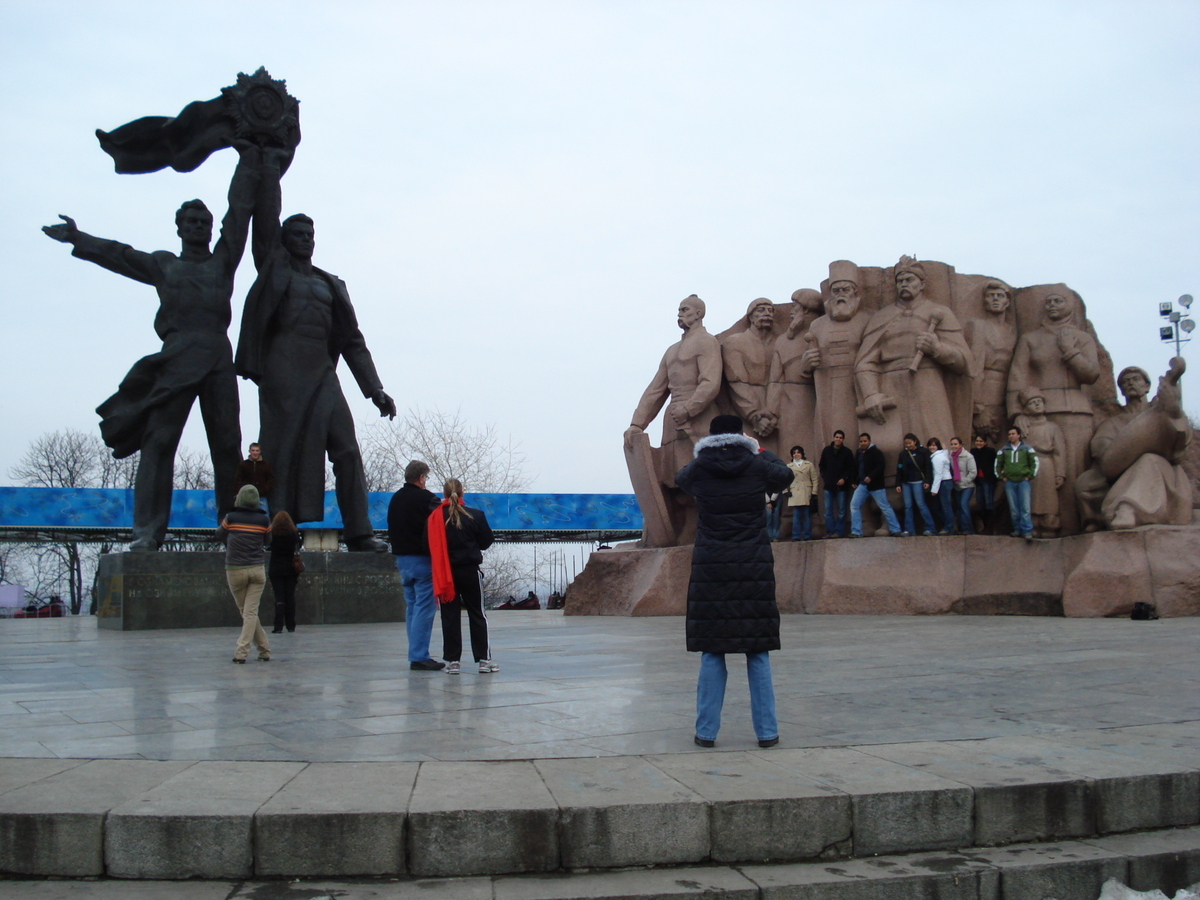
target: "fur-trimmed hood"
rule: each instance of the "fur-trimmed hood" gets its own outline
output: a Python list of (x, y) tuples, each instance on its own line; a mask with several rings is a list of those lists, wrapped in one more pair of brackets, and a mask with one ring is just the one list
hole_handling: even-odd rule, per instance
[(698, 458), (702, 450), (710, 448), (741, 445), (753, 453), (759, 452), (759, 445), (753, 439), (741, 434), (719, 434), (702, 437), (695, 445), (693, 457)]

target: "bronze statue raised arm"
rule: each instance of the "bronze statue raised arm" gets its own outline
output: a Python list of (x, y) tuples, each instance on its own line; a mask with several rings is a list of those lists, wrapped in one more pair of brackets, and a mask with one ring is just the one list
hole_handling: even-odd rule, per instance
[(198, 398), (205, 425), (213, 467), (218, 520), (234, 503), (233, 483), (240, 456), (239, 402), (230, 343), (227, 337), (235, 272), (245, 247), (261, 162), (260, 149), (245, 140), (233, 142), (241, 156), (229, 188), (229, 205), (216, 246), (210, 251), (213, 216), (199, 199), (185, 202), (175, 215), (182, 248), (178, 256), (168, 251), (143, 252), (116, 241), (98, 238), (80, 231), (70, 217), (60, 216), (64, 222), (42, 228), (50, 238), (73, 245), (72, 255), (155, 288), (160, 301), (153, 327), (163, 343), (161, 350), (136, 362), (115, 394), (98, 407), (102, 437), (117, 459), (141, 451), (134, 487), (133, 550), (156, 550), (165, 538), (170, 510), (175, 452), (194, 401)]
[(267, 150), (254, 218), (254, 254), (258, 275), (245, 303), (236, 359), (237, 373), (259, 385), (260, 439), (264, 455), (272, 461), (276, 478), (270, 504), (272, 512), (286, 510), (297, 523), (324, 519), (324, 462), (326, 453), (332, 463), (338, 504), (343, 518), (343, 539), (350, 550), (387, 550), (386, 545), (374, 538), (369, 516), (366, 481), (352, 416), (335, 371), (339, 358), (345, 360), (364, 396), (370, 398), (384, 416), (395, 417), (395, 403), (383, 388), (359, 326), (344, 281), (311, 264), (315, 242), (313, 220), (297, 214), (281, 223), (280, 163), (285, 159), (284, 151)]

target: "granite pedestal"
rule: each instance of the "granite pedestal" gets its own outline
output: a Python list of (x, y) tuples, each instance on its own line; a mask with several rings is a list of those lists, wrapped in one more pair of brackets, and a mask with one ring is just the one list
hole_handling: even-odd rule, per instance
[[(103, 628), (126, 631), (174, 628), (238, 627), (240, 618), (226, 582), (223, 550), (204, 552), (113, 553), (101, 558), (98, 574), (98, 624)], [(405, 613), (402, 588), (393, 555), (384, 553), (302, 552), (305, 568), (296, 588), (296, 625), (403, 622)], [(274, 593), (268, 582), (259, 608), (264, 627), (271, 628), (274, 620)]]

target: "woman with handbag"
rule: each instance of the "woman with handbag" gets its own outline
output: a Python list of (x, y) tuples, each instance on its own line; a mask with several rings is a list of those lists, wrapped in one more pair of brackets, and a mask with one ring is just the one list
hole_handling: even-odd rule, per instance
[(295, 632), (295, 593), (299, 575), (303, 570), (303, 564), (299, 555), (303, 542), (302, 536), (288, 512), (281, 510), (273, 518), (270, 528), (270, 555), (268, 575), (275, 597), (275, 611), (273, 633), (281, 633), (285, 625), (289, 633)]
[(434, 593), (440, 605), (446, 672), (450, 675), (461, 674), (460, 658), (462, 653), (461, 612), (465, 606), (468, 616), (472, 651), (480, 674), (494, 673), (500, 668), (491, 658), (487, 621), (482, 606), (482, 577), (480, 573), (482, 554), (493, 542), (493, 535), (483, 510), (465, 507), (462, 484), (458, 479), (450, 478), (444, 482), (444, 499), (427, 519), (427, 532), (433, 573)]

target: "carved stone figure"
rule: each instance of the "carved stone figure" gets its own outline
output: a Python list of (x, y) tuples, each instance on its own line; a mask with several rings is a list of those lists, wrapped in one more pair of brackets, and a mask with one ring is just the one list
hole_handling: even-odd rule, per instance
[(747, 329), (730, 335), (722, 343), (723, 369), (731, 400), (738, 414), (761, 439), (773, 433), (777, 424), (777, 416), (769, 410), (767, 402), (767, 388), (773, 347), (774, 305), (768, 298), (758, 298), (749, 305), (746, 315)]
[(924, 441), (933, 436), (946, 441), (955, 433), (953, 409), (962, 393), (961, 385), (949, 383), (951, 378), (968, 374), (971, 354), (953, 310), (924, 298), (925, 274), (922, 264), (904, 255), (894, 268), (896, 301), (874, 313), (869, 320), (855, 364), (855, 377), (862, 400), (861, 414), (873, 419), (872, 436), (893, 469), (906, 432), (915, 433)]
[(1077, 506), (1074, 502), (1074, 481), (1089, 464), (1088, 444), (1093, 432), (1093, 414), (1091, 401), (1085, 388), (1096, 382), (1100, 375), (1099, 352), (1096, 340), (1087, 332), (1073, 294), (1064, 288), (1050, 291), (1045, 300), (1045, 314), (1040, 327), (1023, 335), (1018, 341), (1011, 366), (1007, 388), (1009, 413), (1014, 416), (1020, 412), (1019, 394), (1036, 385), (1044, 393), (1047, 417), (1062, 430), (1066, 443), (1060, 508), (1063, 534), (1076, 534), (1079, 530)]
[(1038, 472), (1032, 480), (1030, 505), (1035, 537), (1043, 538), (1056, 536), (1061, 526), (1059, 492), (1064, 482), (1063, 472), (1066, 447), (1062, 430), (1045, 416), (1045, 397), (1038, 388), (1028, 388), (1020, 397), (1024, 412), (1016, 418), (1014, 424), (1023, 431), (1024, 441), (1036, 451), (1038, 459)]
[(343, 539), (350, 550), (387, 550), (386, 544), (374, 538), (368, 512), (366, 481), (351, 414), (336, 374), (337, 361), (344, 359), (364, 396), (372, 400), (382, 416), (395, 417), (395, 401), (384, 391), (359, 326), (344, 281), (312, 265), (315, 232), (311, 218), (294, 215), (280, 225), (280, 163), (284, 154), (268, 150), (254, 215), (254, 254), (258, 275), (245, 303), (236, 359), (237, 373), (259, 385), (262, 454), (272, 460), (276, 479), (270, 502), (272, 513), (285, 509), (297, 523), (324, 519), (324, 460), (327, 453), (332, 464), (337, 498), (343, 521)]
[(1180, 380), (1186, 367), (1183, 358), (1174, 358), (1167, 373), (1159, 379), (1159, 389), (1153, 401), (1146, 403), (1151, 381), (1147, 372), (1139, 367), (1128, 367), (1120, 372), (1116, 382), (1126, 402), (1122, 410), (1099, 425), (1089, 445), (1094, 465), (1077, 478), (1075, 486), (1085, 530), (1092, 532), (1105, 526), (1115, 530), (1150, 524), (1189, 524), (1192, 520), (1192, 486), (1181, 464), (1193, 432), (1182, 410)]
[(194, 401), (199, 399), (213, 467), (218, 521), (233, 507), (235, 474), (240, 458), (239, 398), (227, 330), (230, 322), (234, 273), (243, 254), (259, 176), (260, 150), (240, 139), (235, 144), (241, 157), (229, 188), (229, 205), (216, 246), (210, 251), (213, 216), (199, 199), (186, 202), (175, 215), (182, 249), (178, 256), (168, 251), (144, 252), (115, 241), (97, 238), (79, 231), (71, 217), (61, 216), (65, 223), (42, 228), (50, 238), (73, 245), (72, 255), (156, 288), (160, 302), (153, 326), (163, 342), (162, 350), (136, 362), (115, 394), (99, 406), (101, 435), (117, 459), (141, 451), (134, 485), (133, 550), (156, 551), (166, 536), (171, 504), (175, 452)]
[(824, 441), (837, 430), (856, 436), (866, 429), (859, 426), (857, 410), (862, 402), (856, 391), (854, 366), (871, 314), (861, 308), (861, 300), (858, 267), (850, 261), (842, 260), (829, 264), (829, 301), (825, 303), (825, 314), (814, 321), (805, 337), (807, 347), (801, 361), (801, 369), (812, 376), (815, 389), (815, 432)]
[(972, 425), (975, 433), (984, 437), (988, 443), (999, 444), (1006, 435), (1008, 419), (1006, 391), (1009, 371), (1017, 340), (1017, 333), (1012, 306), (1012, 290), (1002, 282), (992, 281), (985, 285), (983, 293), (983, 319), (968, 319), (964, 326), (964, 336), (972, 352), (973, 362), (972, 370), (974, 379)]
[(814, 422), (816, 398), (811, 374), (803, 370), (801, 360), (807, 347), (806, 336), (811, 325), (821, 313), (822, 298), (819, 292), (809, 289), (801, 289), (793, 292), (791, 316), (787, 330), (775, 339), (772, 352), (767, 397), (767, 407), (776, 418), (777, 438), (776, 446), (782, 456), (790, 456), (788, 449), (792, 445), (814, 446)]
[[(665, 352), (653, 379), (642, 395), (624, 437), (625, 454), (635, 492), (644, 517), (644, 542), (651, 547), (674, 546), (691, 541), (695, 528), (694, 508), (674, 484), (674, 474), (691, 460), (695, 441), (706, 435), (710, 420), (719, 413), (716, 404), (723, 371), (721, 345), (704, 327), (705, 303), (693, 293), (679, 304), (677, 322), (684, 335)], [(661, 448), (652, 449), (644, 431), (666, 405)]]

